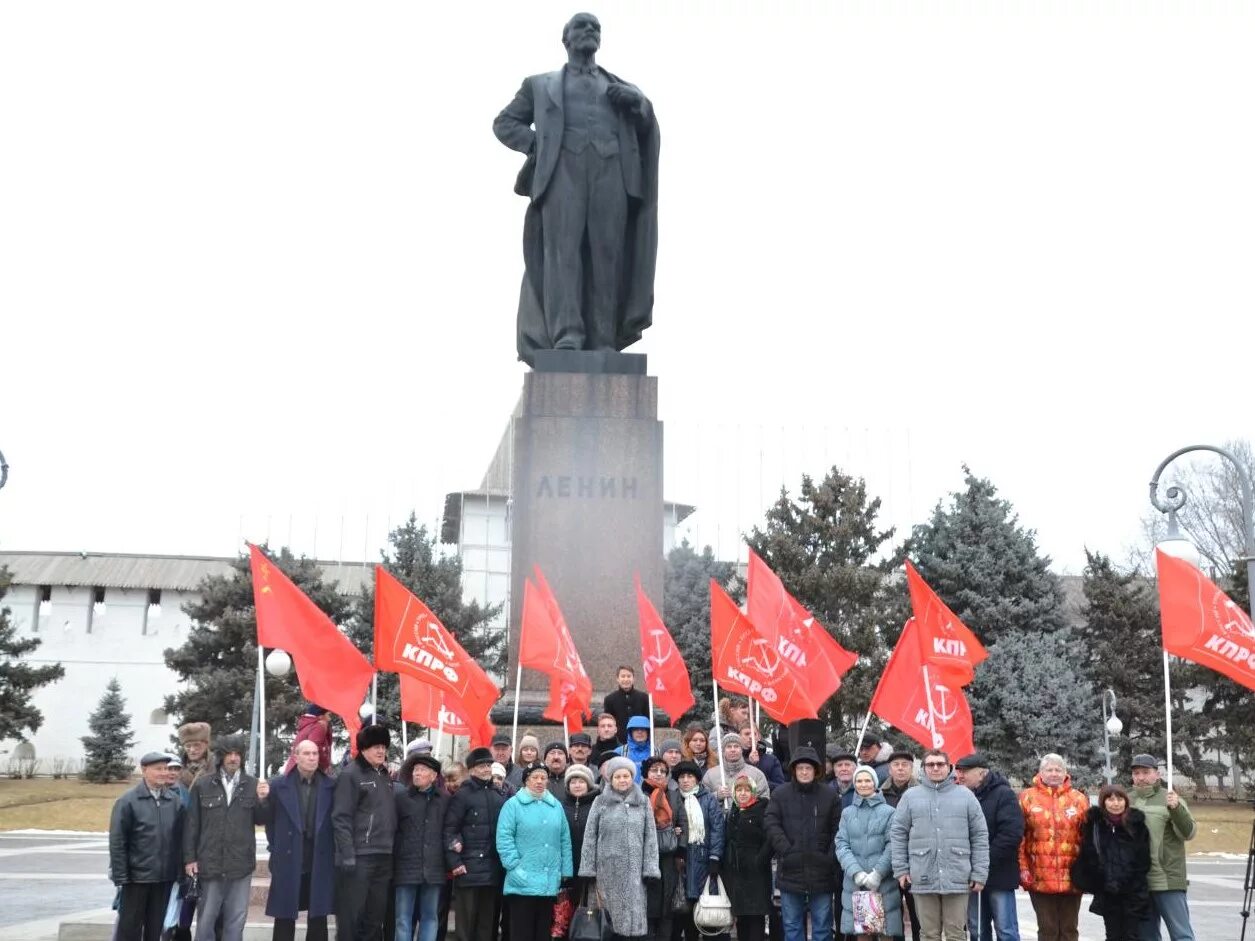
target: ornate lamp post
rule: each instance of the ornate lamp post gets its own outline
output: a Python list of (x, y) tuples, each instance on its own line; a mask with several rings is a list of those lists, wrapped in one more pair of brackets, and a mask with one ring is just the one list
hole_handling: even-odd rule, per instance
[(1104, 743), (1106, 762), (1104, 773), (1107, 783), (1112, 783), (1115, 775), (1112, 761), (1110, 741), (1110, 736), (1119, 736), (1123, 729), (1123, 724), (1115, 712), (1117, 701), (1114, 691), (1109, 688), (1103, 692), (1102, 704)]

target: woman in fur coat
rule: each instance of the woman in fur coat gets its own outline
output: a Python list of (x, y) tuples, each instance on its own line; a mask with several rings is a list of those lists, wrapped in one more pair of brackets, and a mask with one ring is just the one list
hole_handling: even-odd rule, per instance
[(654, 817), (650, 802), (635, 783), (636, 764), (628, 758), (614, 757), (602, 765), (602, 776), (608, 783), (594, 802), (586, 825), (579, 876), (595, 879), (598, 898), (609, 919), (616, 938), (642, 938), (648, 933), (646, 888), (643, 881), (660, 879), (659, 859)]
[(1082, 830), (1081, 854), (1072, 870), (1072, 882), (1078, 888), (1095, 896), (1089, 910), (1103, 917), (1107, 941), (1138, 941), (1140, 924), (1150, 912), (1148, 877), (1150, 866), (1150, 834), (1142, 811), (1130, 807), (1127, 793), (1121, 785), (1109, 784), (1100, 789), (1098, 805), (1089, 809)]

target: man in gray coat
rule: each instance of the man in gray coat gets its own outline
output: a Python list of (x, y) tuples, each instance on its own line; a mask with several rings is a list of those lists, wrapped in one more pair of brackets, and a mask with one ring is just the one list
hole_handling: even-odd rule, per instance
[(905, 890), (909, 886), (920, 919), (922, 941), (955, 941), (966, 938), (969, 893), (982, 891), (989, 874), (989, 842), (987, 826), (980, 804), (971, 791), (957, 785), (950, 776), (951, 764), (946, 752), (934, 748), (923, 754), (924, 781), (902, 794), (890, 828), (894, 876)]

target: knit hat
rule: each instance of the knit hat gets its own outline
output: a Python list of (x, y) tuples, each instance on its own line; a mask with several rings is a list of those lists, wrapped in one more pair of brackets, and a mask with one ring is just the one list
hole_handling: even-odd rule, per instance
[(667, 739), (662, 742), (658, 751), (659, 755), (662, 755), (669, 751), (673, 751), (682, 752), (682, 746), (680, 741), (676, 739)]
[(493, 761), (492, 763), (491, 776), (504, 778), (507, 776), (505, 768), (501, 763)]
[(561, 741), (554, 741), (549, 743), (545, 746), (541, 756), (543, 758), (547, 758), (550, 753), (556, 750), (562, 752), (564, 756), (568, 755), (566, 747)]
[(318, 705), (311, 702), (306, 705), (303, 714), (317, 717), (327, 713), (326, 709)]
[(593, 773), (587, 766), (580, 764), (574, 764), (567, 768), (564, 775), (564, 784), (568, 785), (573, 778), (579, 778), (585, 780), (591, 790), (595, 784)]
[(875, 769), (867, 765), (859, 765), (855, 771), (853, 779), (855, 782), (860, 774), (866, 774), (870, 775), (874, 786), (878, 787), (880, 782), (879, 777)]
[(209, 723), (201, 722), (194, 722), (184, 724), (178, 728), (177, 733), (180, 745), (185, 746), (193, 742), (203, 742), (208, 745), (211, 738), (211, 728)]
[(677, 763), (672, 770), (672, 775), (673, 779), (677, 780), (685, 774), (689, 774), (701, 781), (702, 773), (696, 762), (687, 759)]
[(742, 745), (741, 739), (739, 733), (735, 732), (725, 732), (721, 739), (721, 745), (725, 747), (729, 744), (736, 744), (738, 747)]
[(635, 779), (638, 770), (636, 763), (630, 759), (622, 756), (615, 756), (601, 766), (601, 776), (603, 780), (609, 782), (617, 770), (626, 770), (630, 771)]
[(378, 745), (382, 745), (386, 747), (390, 745), (390, 736), (387, 728), (382, 725), (369, 725), (359, 731), (356, 738), (356, 744), (359, 752)]
[(529, 733), (520, 737), (518, 745), (519, 754), (526, 747), (530, 746), (535, 749), (539, 755), (540, 746), (538, 738), (534, 735)]
[(432, 742), (427, 738), (421, 737), (416, 739), (408, 745), (407, 754), (420, 753), (430, 753), (433, 749)]
[(492, 764), (494, 761), (490, 749), (482, 746), (473, 749), (468, 753), (465, 764), (468, 770), (484, 764)]

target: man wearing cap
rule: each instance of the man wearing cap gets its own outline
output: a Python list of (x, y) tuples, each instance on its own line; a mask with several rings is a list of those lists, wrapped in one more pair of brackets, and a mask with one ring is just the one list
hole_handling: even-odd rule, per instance
[(616, 720), (619, 745), (628, 743), (628, 722), (633, 716), (649, 717), (649, 698), (646, 692), (634, 689), (634, 670), (630, 666), (622, 665), (617, 668), (617, 682), (618, 688), (605, 696), (603, 702), (603, 712), (612, 715)]
[(542, 754), (542, 761), (548, 772), (548, 789), (559, 802), (565, 794), (564, 774), (569, 763), (566, 746), (562, 742), (554, 741), (546, 745)]
[(470, 777), (450, 800), (445, 816), (443, 840), (446, 867), (454, 878), (454, 909), (459, 941), (492, 941), (500, 911), (500, 899), (504, 873), (496, 848), (496, 833), (498, 817), (507, 797), (492, 782), (493, 755), (490, 749), (480, 747), (470, 750), (466, 760)]
[(190, 791), (197, 778), (211, 771), (211, 762), (209, 754), (209, 747), (211, 739), (211, 728), (208, 722), (189, 722), (179, 727), (176, 732), (182, 752), (183, 766), (180, 779), (182, 784)]
[[(572, 733), (569, 737), (567, 749), (571, 765), (583, 765), (587, 767), (592, 754), (592, 737), (583, 731)], [(561, 795), (556, 794), (557, 797), (561, 800)], [(561, 793), (565, 794), (565, 790)]]
[(1160, 937), (1160, 921), (1167, 925), (1170, 941), (1194, 941), (1187, 900), (1186, 842), (1194, 837), (1196, 830), (1194, 821), (1186, 802), (1174, 791), (1167, 788), (1160, 777), (1158, 760), (1150, 754), (1140, 754), (1133, 757), (1130, 805), (1144, 813), (1151, 840), (1151, 866), (1148, 880), (1151, 902), (1151, 915), (1139, 928), (1142, 941), (1154, 941)]
[(335, 836), (331, 818), (336, 784), (320, 767), (320, 752), (315, 742), (306, 740), (295, 747), (296, 765), (290, 772), (272, 777), (266, 828), (269, 851), (270, 886), (267, 897), (265, 913), (274, 919), (273, 941), (294, 941), (296, 918), (302, 910), (307, 912), (306, 941), (328, 941), (327, 917), (334, 911), (335, 879)]
[(811, 747), (799, 746), (793, 753), (790, 764), (793, 780), (776, 789), (768, 803), (764, 827), (778, 864), (777, 885), (781, 893), (781, 906), (785, 941), (806, 941), (806, 915), (810, 915), (811, 941), (830, 941), (833, 930), (833, 891), (835, 880), (834, 840), (842, 809), (836, 792), (817, 780), (822, 770), (819, 757)]
[(313, 703), (308, 703), (297, 721), (297, 731), (289, 757), (283, 769), (285, 775), (295, 767), (296, 746), (303, 741), (312, 741), (319, 748), (319, 768), (324, 774), (329, 771), (331, 764), (331, 742), (332, 736), (330, 731), (331, 715), (324, 708)]
[(182, 785), (181, 777), (183, 766), (182, 760), (177, 755), (167, 754), (168, 761), (167, 766), (167, 777), (166, 786), (178, 796), (185, 809), (188, 805), (190, 791)]
[(921, 924), (921, 936), (928, 941), (955, 941), (966, 937), (969, 893), (983, 891), (989, 872), (989, 843), (987, 826), (980, 804), (970, 790), (958, 786), (951, 776), (951, 764), (945, 751), (930, 749), (922, 756), (925, 779), (902, 794), (890, 826), (893, 872), (903, 889), (910, 887)]
[(831, 786), (839, 796), (842, 810), (851, 805), (856, 795), (853, 786), (854, 773), (859, 763), (855, 754), (848, 749), (838, 746), (829, 746), (828, 750), (832, 761), (833, 771), (833, 778)]
[(441, 778), (441, 763), (429, 752), (411, 752), (399, 770), (396, 796), (397, 828), (393, 862), (393, 877), (395, 908), (395, 941), (411, 941), (416, 927), (419, 941), (435, 941), (438, 934), (441, 897), (446, 881), (443, 835), (444, 816), (450, 798), (435, 785)]
[(358, 753), (341, 772), (336, 781), (332, 813), (337, 873), (336, 907), (337, 937), (340, 941), (377, 941), (383, 934), (387, 908), (397, 818), (393, 790), (386, 763), (390, 737), (388, 730), (383, 724), (372, 724), (361, 728), (356, 739)]
[(215, 925), (221, 915), (224, 941), (242, 940), (247, 913), (252, 876), (256, 866), (256, 826), (266, 822), (265, 802), (269, 792), (269, 783), (257, 779), (242, 769), (244, 744), (237, 736), (220, 738), (214, 749), (215, 770), (201, 776), (192, 787), (182, 833), (183, 864), (186, 875), (199, 877), (200, 896), (197, 908), (197, 941), (211, 941), (215, 936)]
[(109, 832), (109, 879), (121, 889), (116, 938), (120, 941), (159, 941), (172, 885), (179, 875), (181, 829), (184, 810), (180, 800), (167, 786), (169, 755), (151, 751), (141, 758), (142, 781), (122, 794), (113, 804)]
[(503, 777), (509, 777), (515, 766), (513, 760), (512, 741), (510, 735), (499, 731), (492, 738), (490, 746), (493, 761), (500, 764), (503, 769)]
[(1019, 882), (1019, 851), (1025, 828), (1024, 817), (1015, 793), (1003, 775), (990, 767), (990, 761), (978, 752), (960, 759), (955, 766), (960, 784), (972, 792), (979, 802), (986, 822), (989, 844), (989, 873), (983, 892), (970, 896), (968, 906), (968, 935), (974, 941), (993, 941), (995, 931), (998, 941), (1020, 941), (1015, 895)]
[(874, 737), (869, 737), (864, 739), (857, 752), (858, 763), (873, 768), (876, 772), (879, 784), (883, 784), (889, 775), (889, 764), (893, 749), (887, 744)]
[[(889, 777), (881, 786), (881, 793), (888, 805), (894, 808), (898, 806), (903, 793), (919, 783), (915, 771), (915, 755), (911, 752), (900, 748), (892, 752), (889, 758)], [(910, 915), (911, 929), (913, 941), (920, 941), (920, 926), (913, 898), (908, 888), (903, 894), (904, 903)]]

